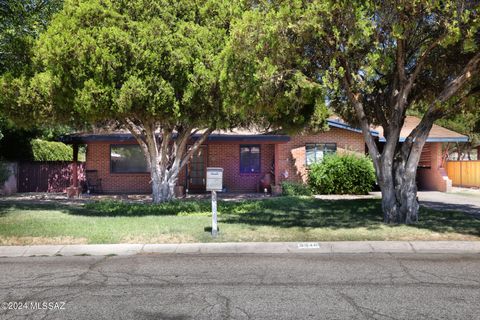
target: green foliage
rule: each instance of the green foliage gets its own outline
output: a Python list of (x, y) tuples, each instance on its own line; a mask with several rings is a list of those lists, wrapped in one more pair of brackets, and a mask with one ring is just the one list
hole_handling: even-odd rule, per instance
[(245, 12), (242, 19), (235, 22), (228, 45), (224, 51), (224, 63), (222, 73), (222, 88), (225, 93), (227, 103), (234, 106), (236, 111), (245, 119), (266, 124), (276, 124), (287, 130), (310, 129), (327, 129), (326, 119), (329, 114), (325, 101), (325, 92), (319, 82), (310, 76), (318, 77), (318, 73), (314, 75), (309, 72), (316, 72), (310, 66), (310, 56), (313, 52), (302, 54), (302, 48), (309, 45), (310, 37), (296, 36), (295, 22), (302, 16), (299, 1), (284, 2), (280, 9), (277, 5), (277, 1), (271, 4), (261, 1), (257, 9)]
[[(0, 154), (3, 159), (13, 161), (22, 161), (20, 160), (30, 161), (34, 160), (31, 144), (31, 140), (38, 138), (44, 140), (57, 140), (63, 135), (67, 134), (72, 129), (62, 126), (51, 127), (53, 126), (37, 126), (33, 125), (31, 120), (28, 128), (19, 126), (11, 121), (7, 120), (4, 118), (0, 117), (0, 129), (4, 137), (0, 141)], [(28, 117), (26, 119), (27, 122)]]
[(21, 0), (9, 0), (5, 1), (0, 1), (0, 75), (7, 72), (17, 75), (31, 71), (31, 59), (33, 55), (33, 48), (35, 40), (41, 32), (45, 30), (53, 14), (61, 8), (63, 0), (31, 0), (27, 1)]
[(150, 1), (138, 0), (132, 1), (68, 0), (36, 44), (34, 60), (36, 73), (33, 77), (4, 77), (2, 86), (6, 113), (19, 120), (27, 114), (34, 115), (37, 121), (57, 121), (75, 125), (106, 120), (117, 120), (123, 123), (126, 118), (137, 120), (147, 127), (153, 120), (165, 127), (186, 125), (203, 128), (218, 125), (226, 115), (219, 91), (220, 53), (228, 37), (229, 21), (240, 13), (239, 5), (223, 0), (205, 0), (201, 2), (160, 0)]
[(0, 163), (0, 189), (6, 181), (7, 181), (11, 174), (11, 173), (8, 167), (5, 163), (1, 162)]
[(85, 209), (91, 211), (93, 215), (116, 216), (138, 216), (153, 215), (157, 216), (166, 215), (187, 215), (191, 214), (200, 215), (211, 213), (210, 203), (207, 201), (172, 201), (167, 203), (157, 204), (148, 204), (130, 203), (115, 201), (99, 201), (85, 204)]
[(319, 163), (311, 164), (308, 176), (308, 183), (314, 192), (320, 194), (368, 194), (372, 189), (375, 179), (375, 173), (372, 161), (368, 158), (363, 156), (349, 155), (328, 155)]
[(73, 153), (72, 147), (60, 142), (54, 142), (37, 139), (32, 139), (31, 144), (32, 152), (34, 161), (72, 161)]
[[(469, 60), (479, 50), (478, 33), (480, 23), (478, 2), (466, 1), (412, 1), (399, 3), (395, 1), (343, 1), (327, 0), (295, 1), (260, 1), (257, 7), (244, 15), (242, 20), (236, 22), (229, 45), (226, 62), (225, 77), (230, 80), (226, 86), (236, 101), (243, 101), (253, 109), (257, 104), (264, 106), (268, 115), (268, 107), (278, 108), (278, 113), (292, 117), (293, 121), (299, 123), (304, 122), (311, 114), (298, 106), (316, 106), (321, 108), (325, 101), (329, 101), (329, 107), (353, 124), (358, 120), (346, 95), (343, 78), (346, 73), (347, 61), (351, 79), (351, 92), (362, 92), (365, 113), (371, 123), (381, 123), (382, 114), (389, 118), (395, 109), (389, 97), (398, 89), (397, 74), (397, 44), (402, 43), (406, 48), (405, 72), (407, 76), (412, 73), (421, 56), (431, 43), (438, 43), (425, 58), (421, 72), (418, 77), (409, 102), (414, 103), (428, 103), (433, 101), (445, 86), (445, 80), (459, 73)], [(290, 114), (281, 112), (284, 107), (292, 103), (294, 111)], [(444, 108), (449, 109), (452, 104), (446, 103)]]
[(292, 182), (285, 181), (281, 183), (282, 189), (282, 194), (285, 196), (308, 196), (312, 195), (312, 192), (309, 186), (304, 184)]

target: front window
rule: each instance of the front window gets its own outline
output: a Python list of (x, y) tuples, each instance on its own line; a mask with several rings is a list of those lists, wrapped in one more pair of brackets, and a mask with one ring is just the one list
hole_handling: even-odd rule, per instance
[(325, 155), (330, 154), (334, 154), (336, 151), (337, 147), (335, 143), (326, 143), (324, 144), (306, 144), (305, 148), (306, 152), (306, 162), (307, 166), (322, 161)]
[(143, 153), (140, 146), (132, 144), (133, 145), (112, 145), (110, 151), (110, 155), (111, 173), (144, 173), (148, 172), (147, 162)]
[(260, 145), (240, 145), (240, 173), (260, 173)]

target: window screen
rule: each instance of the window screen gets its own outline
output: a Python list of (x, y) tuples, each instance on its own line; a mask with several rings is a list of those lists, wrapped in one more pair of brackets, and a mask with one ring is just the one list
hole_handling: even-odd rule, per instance
[(148, 169), (146, 160), (140, 146), (138, 145), (112, 145), (110, 150), (111, 172), (114, 173), (143, 173), (148, 172)]
[(305, 148), (306, 152), (306, 163), (307, 165), (311, 165), (312, 163), (321, 162), (326, 154), (332, 154), (336, 152), (337, 147), (335, 143), (328, 143), (324, 144), (306, 144)]
[(240, 173), (256, 173), (260, 172), (260, 145), (240, 145)]

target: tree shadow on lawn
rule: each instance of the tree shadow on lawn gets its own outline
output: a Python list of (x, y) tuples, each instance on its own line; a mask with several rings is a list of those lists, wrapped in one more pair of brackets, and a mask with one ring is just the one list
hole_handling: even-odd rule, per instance
[(14, 210), (39, 211), (60, 211), (64, 213), (76, 216), (107, 217), (130, 217), (153, 216), (173, 216), (199, 212), (207, 212), (211, 210), (208, 203), (204, 201), (173, 201), (168, 203), (155, 205), (151, 204), (131, 203), (112, 200), (100, 201), (82, 204), (71, 204), (44, 202), (37, 202), (16, 201), (0, 202), (0, 217)]
[[(345, 200), (323, 200), (306, 197), (281, 197), (263, 200), (248, 200), (236, 202), (219, 201), (219, 222), (229, 224), (243, 224), (259, 226), (270, 226), (282, 228), (328, 228), (332, 229), (364, 227), (368, 230), (375, 230), (384, 226), (380, 199)], [(127, 203), (119, 201), (104, 201), (82, 205), (72, 205), (49, 203), (26, 203), (22, 201), (0, 202), (0, 217), (17, 210), (43, 211), (56, 210), (71, 215), (80, 216), (103, 217), (125, 217), (193, 215), (201, 213), (208, 215), (211, 209), (209, 200), (193, 201), (179, 201), (158, 205), (131, 203)], [(476, 219), (460, 212), (440, 211), (421, 207), (420, 221), (410, 227), (428, 230), (439, 233), (457, 233), (469, 235), (480, 236), (480, 219)], [(391, 228), (403, 227), (392, 225)]]
[(72, 210), (77, 210), (81, 208), (78, 205), (74, 206), (70, 205), (62, 204), (47, 202), (43, 203), (38, 201), (32, 202), (28, 202), (16, 200), (12, 201), (0, 201), (0, 217), (4, 216), (17, 210), (26, 211), (60, 211), (68, 213)]
[[(384, 226), (380, 199), (346, 200), (330, 200), (306, 199), (301, 202), (284, 203), (280, 206), (264, 208), (239, 214), (223, 214), (219, 219), (221, 223), (272, 226), (284, 228), (298, 227), (303, 228), (327, 228), (332, 229), (364, 227), (368, 230), (374, 230)], [(421, 207), (420, 212), (419, 222), (408, 227), (428, 230), (439, 233), (458, 233), (467, 235), (480, 236), (480, 219), (476, 219), (461, 212), (445, 211), (438, 211)], [(389, 225), (393, 228), (402, 227), (404, 225)]]
[(300, 201), (281, 201), (278, 203), (271, 203), (265, 202), (255, 210), (237, 213), (231, 213), (225, 212), (220, 216), (219, 221), (225, 223), (273, 226), (283, 228), (299, 227), (302, 228), (321, 228), (325, 227), (337, 229), (340, 228), (353, 228), (364, 227), (370, 229), (378, 229), (382, 224), (382, 218), (380, 202), (376, 200), (367, 199), (361, 200), (322, 200), (307, 198)]

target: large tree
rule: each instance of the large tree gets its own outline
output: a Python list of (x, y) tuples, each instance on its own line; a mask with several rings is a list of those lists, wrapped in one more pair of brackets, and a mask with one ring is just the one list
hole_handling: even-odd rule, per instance
[[(0, 76), (7, 74), (17, 76), (21, 74), (27, 74), (32, 72), (32, 49), (35, 41), (41, 32), (45, 30), (53, 14), (59, 10), (63, 4), (63, 0), (32, 0), (28, 1), (18, 0), (0, 0)], [(2, 114), (2, 109), (0, 105), (0, 140), (2, 136), (2, 130), (7, 131), (15, 126)]]
[[(382, 205), (385, 223), (412, 223), (418, 220), (416, 173), (421, 152), (434, 122), (464, 107), (475, 92), (474, 85), (478, 76), (480, 65), (479, 41), (480, 7), (478, 1), (439, 0), (417, 1), (376, 1), (290, 0), (286, 1), (261, 1), (236, 24), (230, 43), (231, 49), (226, 59), (226, 85), (230, 90), (241, 89), (236, 96), (239, 104), (250, 87), (260, 98), (264, 88), (271, 88), (276, 95), (292, 95), (292, 86), (317, 87), (324, 100), (333, 110), (361, 128), (376, 171), (377, 179), (382, 192)], [(421, 122), (402, 143), (398, 141), (407, 111), (412, 108), (423, 110)], [(387, 142), (380, 148), (371, 132), (373, 125), (381, 125)], [(300, 104), (302, 94), (301, 90), (295, 90)], [(245, 102), (251, 105), (251, 94)]]
[[(226, 116), (218, 85), (218, 57), (228, 36), (230, 19), (240, 13), (239, 6), (223, 0), (183, 1), (156, 0), (148, 1), (71, 0), (65, 2), (63, 10), (56, 14), (46, 32), (42, 34), (34, 49), (34, 59), (36, 71), (33, 77), (4, 78), (3, 82), (5, 107), (8, 114), (17, 119), (26, 119), (23, 114), (32, 115), (37, 120), (45, 119), (72, 124), (92, 123), (109, 121), (119, 127), (128, 129), (137, 140), (144, 153), (150, 170), (153, 199), (155, 203), (171, 200), (174, 195), (173, 189), (177, 181), (180, 170), (213, 129), (223, 125)], [(188, 146), (194, 133), (201, 136)]]
[(226, 129), (233, 126), (249, 126), (253, 123), (265, 125), (280, 123), (285, 127), (303, 126), (312, 113), (315, 100), (309, 95), (302, 104), (282, 103), (280, 107), (264, 113), (254, 106), (236, 108), (230, 99), (224, 99), (225, 93), (220, 86), (225, 46), (229, 38), (231, 21), (242, 16), (245, 3), (226, 0), (160, 0), (150, 1), (68, 0), (35, 45), (33, 75), (25, 73), (20, 76), (7, 75), (0, 79), (0, 105), (9, 116), (19, 122), (65, 123), (71, 125), (81, 125), (85, 123), (108, 124), (117, 128), (128, 129), (136, 139), (144, 152), (151, 174), (153, 202), (168, 201), (174, 197), (173, 189), (177, 181), (179, 172), (214, 129)]

